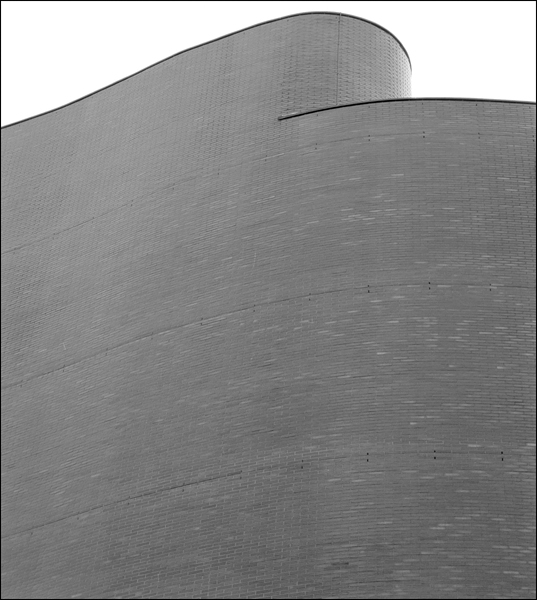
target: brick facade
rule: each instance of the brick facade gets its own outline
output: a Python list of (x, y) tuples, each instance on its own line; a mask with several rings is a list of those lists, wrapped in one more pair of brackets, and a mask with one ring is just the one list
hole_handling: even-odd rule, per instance
[(186, 51), (72, 104), (2, 129), (2, 303), (3, 589), (5, 598), (534, 598), (535, 498), (535, 105), (474, 99), (410, 99), (410, 64), (404, 48), (388, 31), (345, 14), (300, 14), (266, 23)]

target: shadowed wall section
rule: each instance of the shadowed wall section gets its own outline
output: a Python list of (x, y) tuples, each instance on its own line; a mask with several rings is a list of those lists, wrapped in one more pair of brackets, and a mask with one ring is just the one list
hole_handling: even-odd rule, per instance
[[(410, 99), (410, 65), (404, 49), (390, 33), (366, 21), (339, 14), (303, 14), (267, 23), (184, 52), (62, 109), (2, 129), (3, 590), (5, 598), (135, 597), (184, 598), (529, 598), (533, 595), (535, 420), (534, 338), (535, 256), (534, 104), (489, 101)], [(299, 114), (354, 102), (361, 104)]]

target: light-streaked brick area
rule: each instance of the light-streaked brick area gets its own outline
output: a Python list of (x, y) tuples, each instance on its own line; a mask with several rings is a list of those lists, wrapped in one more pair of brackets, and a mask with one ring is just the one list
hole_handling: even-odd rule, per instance
[(330, 13), (297, 15), (257, 26), (179, 54), (76, 103), (2, 130), (2, 585), (5, 598), (534, 598), (535, 580), (535, 104), (449, 99), (410, 99), (410, 65), (404, 49), (387, 31), (356, 18)]

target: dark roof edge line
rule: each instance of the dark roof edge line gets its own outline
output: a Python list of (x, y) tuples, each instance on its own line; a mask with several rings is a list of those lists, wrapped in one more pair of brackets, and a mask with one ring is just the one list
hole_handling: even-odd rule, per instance
[(45, 115), (56, 111), (81, 101), (89, 97), (135, 76), (157, 65), (173, 58), (179, 55), (248, 30), (278, 21), (298, 16), (322, 14), (344, 16), (368, 23), (384, 31), (394, 38), (401, 47), (408, 59), (412, 71), (412, 67), (409, 55), (405, 48), (395, 35), (385, 28), (369, 20), (345, 13), (326, 11), (308, 11), (310, 12), (297, 13), (265, 21), (233, 32), (188, 48), (156, 62), (136, 72), (72, 101), (60, 106), (27, 118), (2, 126), (1, 129), (7, 128)]
[(342, 108), (360, 105), (366, 105), (380, 103), (410, 101), (450, 101), (473, 102), (491, 102), (498, 103), (521, 104), (535, 105), (536, 103), (532, 101), (524, 101), (493, 99), (471, 98), (443, 97), (410, 97), (408, 98), (401, 98), (383, 99), (368, 101), (356, 102), (313, 109), (301, 112), (291, 113), (279, 116), (277, 120), (284, 120), (309, 114)]

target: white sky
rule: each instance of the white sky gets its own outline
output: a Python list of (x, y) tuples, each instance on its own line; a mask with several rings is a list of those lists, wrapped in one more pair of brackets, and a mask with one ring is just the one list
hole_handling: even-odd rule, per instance
[(370, 20), (386, 28), (400, 40), (409, 53), (413, 65), (412, 88), (414, 97), (464, 97), (535, 101), (536, 45), (536, 2), (532, 1), (383, 1), (287, 1), (198, 2), (164, 1), (2, 1), (2, 125), (9, 124), (61, 106), (117, 81), (180, 51), (264, 21), (301, 12), (316, 11), (343, 12)]

